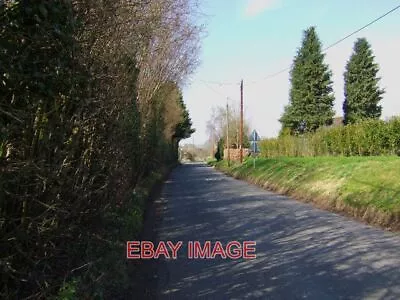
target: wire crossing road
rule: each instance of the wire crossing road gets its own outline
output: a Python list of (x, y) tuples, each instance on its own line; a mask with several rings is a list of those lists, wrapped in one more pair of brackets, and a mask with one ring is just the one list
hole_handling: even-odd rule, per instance
[[(244, 299), (248, 298), (275, 299), (400, 299), (400, 235), (391, 233), (362, 224), (339, 215), (333, 214), (264, 190), (250, 184), (230, 178), (202, 164), (186, 164), (175, 169), (166, 183), (159, 201), (163, 208), (162, 218), (158, 230), (158, 240), (163, 241), (183, 241), (183, 246), (177, 259), (160, 259), (158, 263), (158, 285), (157, 296), (161, 299)], [(224, 244), (234, 240), (242, 241), (253, 240), (257, 242), (256, 250), (257, 258), (250, 260), (241, 259), (237, 260), (219, 258), (190, 260), (185, 253), (188, 241), (206, 241), (220, 241)]]

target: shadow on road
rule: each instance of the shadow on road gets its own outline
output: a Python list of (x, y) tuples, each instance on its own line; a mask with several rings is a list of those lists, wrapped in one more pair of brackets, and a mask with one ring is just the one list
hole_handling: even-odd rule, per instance
[(229, 178), (204, 165), (190, 164), (181, 166), (174, 171), (165, 185), (160, 201), (164, 208), (159, 235), (160, 240), (183, 241), (185, 246), (190, 240), (227, 242), (233, 240), (253, 240), (257, 242), (257, 258), (253, 260), (190, 260), (186, 258), (186, 248), (182, 249), (178, 260), (160, 260), (158, 270), (158, 296), (164, 299), (183, 299), (196, 298), (221, 299), (263, 298), (282, 299), (400, 299), (400, 239), (399, 235), (382, 231), (335, 214), (316, 209), (310, 205), (294, 201), (284, 196), (277, 195), (246, 183)]

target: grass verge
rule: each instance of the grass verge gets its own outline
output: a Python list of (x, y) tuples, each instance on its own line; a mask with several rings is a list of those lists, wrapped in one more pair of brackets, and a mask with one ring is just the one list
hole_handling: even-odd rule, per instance
[(307, 157), (303, 158), (293, 157), (271, 158), (256, 158), (256, 168), (253, 167), (253, 159), (246, 160), (243, 165), (235, 164), (228, 167), (226, 160), (214, 164), (216, 168), (236, 178), (245, 180), (276, 192), (289, 195), (299, 200), (313, 202), (317, 207), (348, 215), (362, 220), (370, 224), (378, 225), (390, 230), (400, 230), (400, 158), (392, 156), (386, 157)]

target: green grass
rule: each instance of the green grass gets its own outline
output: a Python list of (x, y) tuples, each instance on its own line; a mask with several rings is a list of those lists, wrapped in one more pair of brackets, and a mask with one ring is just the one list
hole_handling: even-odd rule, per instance
[(219, 162), (216, 167), (238, 178), (244, 179), (282, 192), (317, 202), (334, 203), (340, 202), (355, 209), (363, 209), (372, 208), (383, 213), (400, 214), (400, 158), (393, 156), (385, 157), (304, 157), (260, 158), (256, 160), (256, 168), (253, 168), (253, 159), (247, 159), (243, 165), (236, 164), (229, 167), (225, 161)]
[(213, 159), (209, 159), (205, 162), (210, 166), (214, 166), (217, 165), (218, 161), (216, 159), (212, 158)]

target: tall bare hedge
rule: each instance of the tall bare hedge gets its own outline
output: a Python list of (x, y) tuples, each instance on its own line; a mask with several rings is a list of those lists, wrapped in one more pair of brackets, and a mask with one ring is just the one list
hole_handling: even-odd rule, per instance
[[(111, 277), (120, 275), (120, 265), (111, 264), (105, 268), (105, 258), (116, 246), (123, 254), (123, 239), (134, 238), (140, 228), (143, 206), (138, 187), (162, 165), (171, 164), (176, 158), (176, 146), (182, 136), (176, 136), (174, 130), (182, 121), (184, 109), (179, 103), (179, 87), (196, 65), (200, 28), (190, 22), (191, 1), (153, 0), (148, 1), (41, 0), (37, 1), (0, 1), (0, 257), (1, 275), (0, 298), (47, 298), (60, 292), (60, 287), (78, 277), (86, 286), (86, 292), (94, 296), (93, 283), (108, 285), (113, 296)], [(172, 83), (173, 87), (166, 90), (161, 88)], [(121, 234), (128, 227), (131, 235)], [(129, 224), (122, 218), (128, 216)]]

